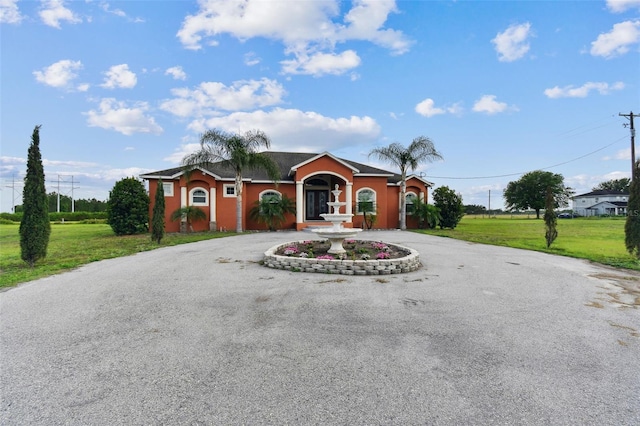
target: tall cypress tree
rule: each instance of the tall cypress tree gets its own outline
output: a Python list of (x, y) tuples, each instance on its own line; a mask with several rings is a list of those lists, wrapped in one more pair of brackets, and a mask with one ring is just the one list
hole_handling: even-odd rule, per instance
[(629, 190), (629, 195), (627, 213), (627, 217), (625, 225), (625, 243), (627, 251), (631, 254), (639, 258), (640, 258), (640, 181), (640, 161), (636, 161), (635, 166), (634, 175)]
[(28, 263), (33, 268), (37, 260), (45, 258), (51, 230), (48, 213), (48, 201), (45, 184), (45, 179), (40, 150), (39, 130), (41, 126), (37, 125), (34, 129), (30, 146), (28, 150), (27, 169), (24, 180), (23, 199), (23, 214), (19, 229), (22, 260)]
[(160, 244), (165, 232), (165, 200), (162, 180), (158, 179), (152, 215), (152, 240)]
[(544, 215), (545, 227), (546, 231), (545, 233), (545, 237), (548, 249), (551, 245), (554, 242), (558, 235), (557, 228), (557, 217), (556, 213), (554, 209), (555, 205), (555, 198), (553, 190), (550, 186), (547, 187), (547, 191), (545, 199), (545, 211)]

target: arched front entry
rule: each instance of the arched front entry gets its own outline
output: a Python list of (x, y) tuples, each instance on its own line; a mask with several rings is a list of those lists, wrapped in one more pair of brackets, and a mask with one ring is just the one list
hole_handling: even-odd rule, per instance
[(316, 221), (323, 220), (321, 214), (328, 213), (329, 209), (327, 204), (330, 200), (330, 195), (331, 181), (330, 177), (322, 176), (318, 176), (306, 180), (304, 184), (304, 221)]
[(333, 201), (333, 196), (331, 193), (336, 184), (343, 191), (340, 197), (340, 201), (346, 201), (347, 205), (341, 209), (341, 213), (351, 214), (352, 210), (352, 183), (347, 181), (344, 177), (332, 172), (319, 172), (304, 177), (301, 181), (296, 182), (296, 191), (297, 229), (302, 229), (309, 225), (315, 225), (319, 222), (325, 222), (321, 215), (329, 212), (328, 202)]

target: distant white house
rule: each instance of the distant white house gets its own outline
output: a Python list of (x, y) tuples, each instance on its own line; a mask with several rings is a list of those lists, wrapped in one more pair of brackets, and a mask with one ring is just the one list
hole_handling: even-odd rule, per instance
[(572, 197), (572, 208), (575, 214), (583, 216), (618, 215), (625, 215), (627, 211), (627, 206), (629, 193), (620, 191), (598, 190)]

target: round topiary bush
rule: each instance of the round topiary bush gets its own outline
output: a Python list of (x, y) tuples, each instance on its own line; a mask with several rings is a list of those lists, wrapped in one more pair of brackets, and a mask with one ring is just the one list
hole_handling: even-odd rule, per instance
[(116, 235), (128, 235), (144, 233), (148, 231), (149, 213), (149, 207), (150, 201), (145, 189), (143, 183), (132, 177), (122, 179), (115, 184), (109, 195), (109, 199), (107, 202), (107, 221)]

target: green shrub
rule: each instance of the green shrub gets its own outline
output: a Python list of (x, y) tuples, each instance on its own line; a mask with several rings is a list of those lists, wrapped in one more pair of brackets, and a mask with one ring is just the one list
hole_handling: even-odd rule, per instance
[(107, 220), (116, 235), (130, 235), (148, 232), (149, 212), (149, 207), (150, 201), (143, 184), (137, 178), (132, 177), (122, 179), (115, 184), (109, 195), (109, 199), (107, 202)]
[(464, 215), (464, 209), (461, 195), (452, 190), (446, 186), (443, 186), (436, 189), (433, 194), (434, 203), (440, 214), (440, 219), (439, 223), (440, 229), (445, 228), (449, 228), (454, 229)]

